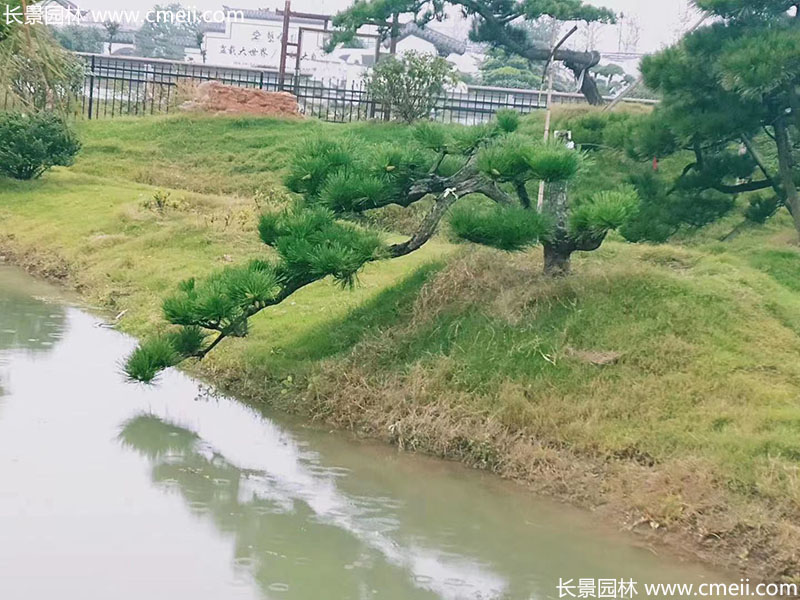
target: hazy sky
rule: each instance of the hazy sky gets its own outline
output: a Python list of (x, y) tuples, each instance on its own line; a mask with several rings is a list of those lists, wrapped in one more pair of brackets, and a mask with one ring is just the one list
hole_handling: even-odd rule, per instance
[[(692, 24), (696, 17), (687, 11), (690, 0), (587, 0), (593, 4), (606, 6), (616, 11), (634, 17), (641, 27), (639, 52), (650, 52), (672, 42), (680, 31)], [(283, 8), (284, 0), (183, 0), (183, 6), (195, 6), (201, 10), (219, 9), (223, 4), (233, 8)], [(118, 9), (147, 11), (157, 0), (76, 0), (83, 9)], [(321, 13), (334, 13), (350, 4), (350, 0), (292, 0), (293, 10)], [(607, 25), (597, 38), (600, 51), (617, 51), (619, 44), (619, 28)], [(451, 35), (465, 36), (468, 29), (464, 23), (459, 23), (457, 18), (434, 26)], [(585, 32), (579, 32), (571, 45), (578, 46), (585, 44)], [(160, 0), (159, 3), (166, 4), (171, 0)]]

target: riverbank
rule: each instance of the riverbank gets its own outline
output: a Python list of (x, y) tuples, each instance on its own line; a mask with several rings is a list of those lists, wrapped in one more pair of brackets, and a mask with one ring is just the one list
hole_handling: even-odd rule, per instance
[[(290, 600), (363, 598), (365, 588), (386, 600), (468, 600), (542, 598), (552, 596), (565, 573), (636, 581), (636, 590), (665, 581), (691, 585), (730, 581), (726, 574), (635, 547), (627, 536), (587, 512), (539, 497), (490, 474), (415, 453), (398, 453), (392, 447), (264, 411), (198, 386), (198, 381), (174, 370), (163, 375), (158, 386), (130, 386), (117, 372), (118, 359), (133, 348), (134, 339), (97, 325), (97, 317), (62, 303), (64, 292), (15, 268), (0, 265), (0, 471), (4, 475), (0, 502), (0, 586), (4, 600), (49, 600), (63, 598), (250, 600), (279, 597)], [(48, 568), (47, 577), (35, 577), (44, 561), (59, 567)]]
[[(249, 338), (228, 342), (197, 371), (237, 395), (415, 450), (462, 461), (526, 483), (536, 490), (595, 510), (604, 518), (700, 558), (771, 581), (799, 576), (800, 552), (800, 408), (798, 404), (800, 334), (800, 256), (787, 223), (781, 220), (722, 244), (711, 235), (680, 246), (633, 246), (615, 242), (575, 263), (576, 276), (558, 283), (541, 279), (538, 251), (516, 256), (456, 248), (441, 240), (402, 260), (371, 265), (354, 293), (321, 282), (294, 296), (291, 303), (257, 317)], [(307, 121), (299, 125), (260, 119), (194, 119), (180, 118), (84, 124), (85, 151), (73, 169), (55, 170), (33, 184), (0, 180), (0, 253), (32, 271), (76, 288), (88, 302), (120, 314), (119, 328), (138, 335), (160, 327), (159, 301), (182, 279), (263, 254), (254, 231), (256, 216), (264, 204), (283, 201), (279, 178), (287, 150), (304, 133), (331, 126)], [(387, 124), (349, 126), (352, 136), (402, 135), (403, 130)], [(159, 206), (153, 200), (159, 190), (169, 194)]]

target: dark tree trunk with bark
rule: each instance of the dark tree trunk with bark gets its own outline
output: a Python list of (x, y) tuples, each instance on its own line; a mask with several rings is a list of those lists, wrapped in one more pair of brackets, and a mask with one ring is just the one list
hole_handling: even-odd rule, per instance
[[(455, 1), (483, 18), (483, 29), (479, 41), (484, 41), (501, 47), (508, 52), (524, 57), (531, 61), (545, 63), (551, 59), (551, 48), (537, 45), (531, 45), (510, 34), (503, 23), (499, 22), (488, 7), (488, 3), (483, 3), (470, 0)], [(603, 105), (605, 101), (599, 92), (595, 79), (590, 70), (600, 63), (601, 53), (594, 51), (581, 52), (562, 47), (557, 49), (551, 60), (563, 62), (573, 73), (581, 85), (580, 89), (588, 102), (593, 105)]]
[[(595, 64), (587, 63), (577, 63), (565, 62), (565, 64), (573, 73), (577, 80), (581, 82), (581, 91), (589, 104), (596, 106), (601, 106), (605, 104), (605, 100), (599, 90), (595, 79), (589, 70)], [(599, 62), (599, 53), (596, 58)]]
[(572, 251), (564, 247), (557, 244), (543, 243), (544, 255), (544, 274), (553, 277), (559, 277), (569, 275), (571, 271), (571, 257)]
[(554, 276), (561, 276), (569, 274), (571, 254), (576, 250), (574, 241), (570, 239), (568, 227), (568, 205), (567, 184), (563, 182), (551, 182), (546, 185), (546, 195), (543, 212), (549, 216), (553, 224), (551, 238), (543, 243), (544, 253), (544, 274)]
[(774, 126), (779, 166), (780, 177), (785, 195), (785, 203), (793, 218), (796, 229), (800, 234), (800, 194), (794, 180), (792, 146), (787, 123), (785, 116), (780, 116), (775, 122)]

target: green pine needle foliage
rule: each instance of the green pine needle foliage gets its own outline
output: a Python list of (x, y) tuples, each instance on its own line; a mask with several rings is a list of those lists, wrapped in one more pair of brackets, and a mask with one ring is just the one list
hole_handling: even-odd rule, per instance
[(416, 180), (427, 175), (435, 161), (436, 155), (430, 151), (411, 145), (383, 144), (369, 149), (365, 154), (365, 172), (370, 175), (381, 179), (385, 185), (385, 195), (382, 202), (375, 206), (384, 206), (391, 203), (404, 203), (409, 189)]
[(639, 203), (638, 195), (634, 189), (626, 187), (615, 190), (603, 191), (594, 195), (591, 200), (580, 205), (573, 209), (570, 214), (570, 232), (573, 237), (579, 238), (585, 236), (595, 237), (616, 229), (626, 223), (636, 211)]
[(744, 213), (745, 217), (750, 223), (763, 224), (780, 208), (781, 204), (780, 200), (774, 195), (769, 196), (757, 195), (750, 198), (749, 204)]
[(507, 251), (519, 251), (536, 244), (549, 232), (549, 224), (546, 217), (536, 211), (498, 205), (482, 206), (471, 204), (459, 204), (454, 207), (450, 216), (450, 226), (455, 235), (461, 239)]
[(292, 191), (301, 194), (313, 196), (318, 195), (329, 175), (346, 170), (352, 166), (355, 160), (356, 152), (356, 146), (352, 139), (346, 138), (339, 138), (335, 139), (322, 137), (310, 140), (305, 143), (295, 156), (285, 181), (286, 186)]
[(444, 126), (438, 123), (425, 121), (416, 124), (413, 131), (414, 139), (423, 147), (435, 152), (439, 152), (447, 148), (451, 140), (446, 131)]
[(243, 267), (228, 267), (216, 272), (203, 281), (188, 280), (181, 285), (178, 293), (164, 301), (162, 307), (165, 318), (171, 323), (188, 327), (200, 327), (224, 332), (228, 335), (242, 335), (246, 332), (242, 323), (251, 312), (269, 304), (279, 291), (277, 270), (258, 260)]
[(491, 123), (467, 127), (455, 128), (451, 135), (452, 139), (452, 151), (459, 154), (466, 155), (473, 152), (495, 136), (497, 132), (495, 125)]
[(259, 225), (259, 232), (263, 241), (276, 249), (281, 259), (278, 266), (284, 282), (320, 279), (329, 275), (348, 287), (354, 284), (358, 272), (365, 263), (378, 257), (384, 246), (378, 234), (336, 220), (333, 211), (320, 207), (295, 208), (279, 213), (263, 215)]
[(569, 149), (563, 145), (554, 143), (537, 148), (527, 156), (527, 163), (536, 178), (548, 182), (560, 182), (567, 181), (576, 175), (580, 169), (585, 159), (581, 153)]
[(389, 182), (385, 179), (361, 172), (343, 171), (334, 174), (327, 178), (320, 192), (320, 199), (323, 205), (337, 213), (352, 212), (359, 212), (364, 210), (378, 207), (382, 205), (382, 200), (389, 196)]
[(128, 358), (124, 366), (124, 372), (130, 380), (146, 383), (152, 382), (162, 370), (180, 363), (181, 357), (172, 344), (172, 340), (165, 336), (156, 336), (141, 343)]
[(528, 137), (517, 135), (512, 135), (500, 138), (480, 151), (477, 158), (478, 169), (486, 176), (498, 181), (523, 180), (530, 177), (531, 172), (530, 163), (531, 158), (538, 150), (535, 142)]
[(513, 133), (519, 128), (520, 122), (520, 115), (516, 110), (510, 109), (500, 109), (495, 116), (497, 126), (503, 133)]
[(196, 326), (188, 326), (186, 327), (181, 327), (174, 331), (169, 333), (167, 338), (175, 351), (182, 357), (190, 357), (200, 352), (204, 345), (207, 336), (201, 328)]

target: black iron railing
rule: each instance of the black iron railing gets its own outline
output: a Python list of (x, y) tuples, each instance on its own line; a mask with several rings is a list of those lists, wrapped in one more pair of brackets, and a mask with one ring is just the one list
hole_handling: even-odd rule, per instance
[[(77, 118), (93, 119), (172, 113), (193, 96), (194, 87), (205, 81), (217, 81), (228, 85), (272, 91), (287, 91), (296, 96), (300, 110), (305, 115), (335, 122), (348, 122), (369, 119), (390, 119), (392, 110), (373, 100), (363, 82), (345, 84), (334, 80), (324, 82), (300, 75), (281, 75), (277, 70), (228, 67), (154, 59), (80, 54), (87, 66), (84, 85), (67, 98), (67, 111)], [(543, 91), (471, 86), (466, 91), (445, 93), (435, 98), (430, 118), (441, 122), (474, 124), (485, 122), (500, 109), (512, 109), (522, 114), (546, 107), (546, 95)], [(585, 102), (580, 94), (554, 93), (552, 102), (560, 104)], [(11, 97), (6, 95), (1, 105), (4, 111), (15, 107)], [(634, 101), (651, 104), (655, 101)]]

